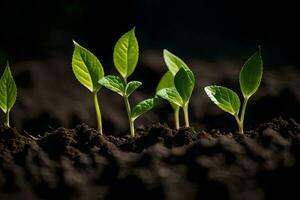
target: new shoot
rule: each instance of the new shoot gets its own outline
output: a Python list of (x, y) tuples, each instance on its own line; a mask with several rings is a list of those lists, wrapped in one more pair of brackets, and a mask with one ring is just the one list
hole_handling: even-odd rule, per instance
[(178, 57), (165, 49), (163, 53), (165, 62), (169, 71), (167, 71), (161, 79), (157, 87), (156, 91), (158, 96), (168, 101), (172, 107), (174, 111), (174, 115), (175, 129), (179, 129), (180, 125), (179, 114), (180, 107), (184, 108), (183, 109), (185, 122), (185, 126), (189, 128), (189, 115), (188, 111), (189, 101), (195, 84), (195, 80), (194, 76), (192, 72), (183, 60)]
[(205, 91), (208, 96), (218, 107), (234, 116), (239, 128), (239, 132), (243, 135), (244, 131), (243, 127), (246, 108), (249, 98), (257, 91), (260, 85), (262, 77), (263, 71), (263, 63), (261, 55), (261, 51), (259, 47), (259, 50), (250, 57), (243, 66), (240, 72), (239, 79), (240, 88), (242, 92), (244, 100), (241, 111), (240, 116), (239, 115), (241, 102), (237, 94), (233, 91), (225, 87), (219, 86), (209, 86), (205, 87)]
[(92, 93), (96, 115), (97, 124), (99, 133), (102, 135), (103, 134), (102, 125), (101, 113), (100, 106), (98, 100), (97, 94), (101, 87), (101, 86), (98, 82), (98, 80), (102, 78), (104, 75), (104, 71), (102, 65), (95, 55), (93, 54), (88, 50), (77, 43), (77, 42), (73, 41), (75, 47), (72, 59), (72, 69), (74, 74), (78, 81)]
[(10, 127), (10, 116), (9, 118), (10, 111), (15, 103), (17, 95), (17, 88), (12, 75), (8, 62), (6, 66), (6, 67), (1, 77), (0, 82), (0, 106), (1, 110), (5, 113), (6, 117), (5, 126)]
[(131, 136), (133, 139), (135, 136), (135, 130), (134, 123), (137, 118), (146, 112), (150, 110), (156, 105), (160, 102), (160, 98), (156, 97), (147, 99), (140, 102), (132, 108), (129, 101), (129, 96), (138, 88), (143, 84), (138, 81), (132, 81), (128, 82), (128, 78), (134, 71), (136, 67), (138, 61), (139, 53), (139, 49), (137, 40), (135, 34), (135, 28), (134, 28), (123, 35), (117, 42), (114, 49), (113, 58), (114, 64), (121, 77), (110, 75), (106, 76), (102, 78), (98, 81), (101, 85), (114, 92), (122, 96), (124, 101), (128, 117), (129, 124)]

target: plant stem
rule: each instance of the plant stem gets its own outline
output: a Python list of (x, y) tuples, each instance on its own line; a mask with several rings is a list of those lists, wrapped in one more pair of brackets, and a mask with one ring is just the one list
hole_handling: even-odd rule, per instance
[(179, 129), (180, 126), (179, 121), (179, 107), (176, 107), (174, 110), (174, 114), (175, 128), (178, 129)]
[(234, 116), (238, 125), (239, 131), (239, 133), (243, 134), (243, 128), (242, 124), (241, 124), (239, 119), (238, 116), (239, 115), (236, 115)]
[(98, 130), (101, 135), (103, 135), (102, 124), (101, 113), (99, 104), (97, 94), (97, 92), (94, 92), (93, 95), (95, 109), (97, 121)]
[[(239, 126), (239, 132), (242, 134), (244, 134), (243, 127), (244, 120), (246, 108), (249, 97), (244, 97), (244, 101), (242, 107), (241, 116), (240, 114), (240, 119), (237, 121)], [(236, 116), (235, 116), (236, 118), (238, 117)]]
[(185, 126), (188, 127), (189, 127), (189, 122), (188, 107), (188, 102), (183, 108), (185, 122)]
[(5, 126), (9, 127), (10, 129), (10, 123), (9, 116), (10, 112), (9, 109), (6, 113), (6, 119)]
[(130, 104), (128, 98), (129, 97), (125, 95), (123, 96), (127, 112), (129, 124), (130, 128), (131, 138), (134, 138), (135, 136), (134, 121), (131, 116), (131, 111)]

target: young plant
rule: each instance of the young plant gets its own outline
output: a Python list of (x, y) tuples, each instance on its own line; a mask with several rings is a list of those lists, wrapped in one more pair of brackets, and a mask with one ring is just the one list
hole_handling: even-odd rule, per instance
[(9, 64), (7, 63), (6, 67), (0, 80), (0, 107), (5, 114), (6, 116), (5, 126), (10, 127), (10, 122), (9, 117), (10, 111), (12, 108), (16, 100), (17, 94), (17, 88), (10, 70)]
[(189, 121), (188, 110), (189, 100), (193, 90), (195, 82), (194, 76), (192, 72), (184, 62), (178, 57), (167, 50), (164, 50), (163, 53), (165, 62), (169, 70), (164, 75), (161, 79), (156, 89), (157, 95), (169, 101), (174, 111), (175, 129), (179, 129), (180, 124), (179, 119), (179, 110), (181, 106), (184, 112), (185, 124), (189, 128)]
[(131, 137), (134, 138), (135, 136), (135, 132), (134, 123), (136, 119), (144, 113), (152, 109), (156, 105), (160, 102), (160, 99), (157, 97), (147, 99), (140, 102), (132, 109), (129, 102), (129, 96), (138, 88), (143, 84), (138, 81), (133, 81), (127, 82), (128, 77), (133, 73), (136, 67), (138, 60), (139, 53), (139, 49), (137, 40), (135, 36), (135, 28), (134, 28), (123, 35), (117, 42), (114, 49), (113, 58), (114, 64), (117, 70), (120, 74), (122, 78), (113, 75), (109, 75), (102, 78), (98, 81), (101, 85), (114, 92), (122, 96), (125, 103), (130, 129)]
[(205, 87), (205, 92), (209, 97), (218, 107), (234, 116), (238, 125), (240, 134), (244, 134), (243, 126), (246, 108), (249, 98), (256, 92), (259, 87), (262, 78), (263, 70), (263, 64), (261, 55), (261, 51), (260, 49), (250, 57), (243, 66), (240, 72), (239, 78), (240, 88), (242, 92), (244, 99), (240, 116), (239, 118), (240, 106), (240, 100), (237, 94), (233, 91), (225, 87), (219, 86), (209, 86)]
[(96, 116), (97, 120), (98, 130), (101, 135), (103, 134), (102, 125), (101, 113), (100, 106), (98, 100), (97, 94), (101, 87), (101, 86), (98, 82), (99, 78), (100, 80), (104, 75), (104, 71), (102, 65), (95, 55), (93, 55), (90, 51), (83, 47), (78, 44), (77, 42), (73, 41), (75, 47), (72, 59), (72, 69), (74, 74), (78, 81), (92, 93), (95, 108)]

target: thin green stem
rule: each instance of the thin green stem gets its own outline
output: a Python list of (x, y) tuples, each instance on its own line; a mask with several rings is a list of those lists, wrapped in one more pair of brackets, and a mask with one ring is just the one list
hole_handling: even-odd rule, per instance
[(234, 115), (235, 118), (238, 125), (239, 131), (239, 133), (243, 134), (243, 128), (242, 124), (241, 124), (239, 119), (238, 116), (239, 115)]
[(244, 133), (243, 128), (243, 126), (245, 114), (247, 103), (249, 98), (247, 97), (245, 97), (244, 100), (242, 107), (242, 109), (239, 122), (239, 130), (242, 135)]
[(9, 117), (10, 113), (9, 109), (6, 113), (6, 119), (5, 126), (10, 127), (10, 120)]
[(94, 92), (93, 95), (95, 109), (97, 121), (98, 130), (101, 135), (103, 135), (102, 124), (101, 113), (99, 104), (97, 94), (97, 92)]
[(125, 95), (123, 96), (127, 112), (129, 124), (130, 128), (131, 138), (134, 138), (135, 136), (134, 121), (131, 116), (131, 109), (130, 104), (128, 98), (129, 97)]
[(188, 106), (188, 102), (183, 108), (184, 115), (185, 125), (187, 127), (189, 127), (189, 121)]
[(179, 107), (178, 107), (174, 109), (174, 116), (175, 128), (178, 129), (179, 129), (180, 126), (179, 121)]

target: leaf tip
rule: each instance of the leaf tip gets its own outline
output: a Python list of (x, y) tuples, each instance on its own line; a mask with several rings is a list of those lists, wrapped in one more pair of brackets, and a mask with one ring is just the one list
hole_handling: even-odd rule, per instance
[(73, 39), (72, 41), (75, 46), (80, 45)]

